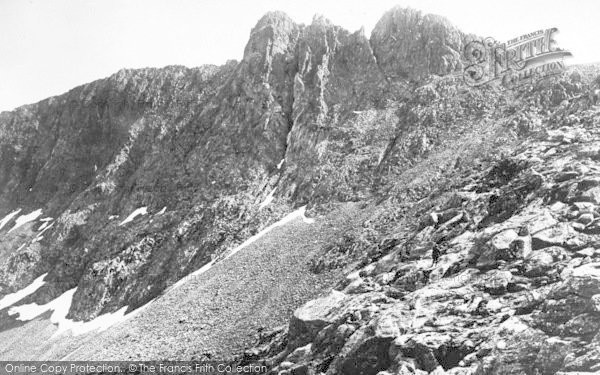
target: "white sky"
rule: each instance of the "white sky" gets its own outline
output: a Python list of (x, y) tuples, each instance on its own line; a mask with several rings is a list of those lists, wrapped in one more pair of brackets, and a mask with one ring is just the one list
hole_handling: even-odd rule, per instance
[(240, 59), (251, 29), (263, 14), (271, 10), (283, 10), (299, 23), (310, 23), (314, 14), (321, 14), (353, 32), (364, 25), (367, 35), (384, 12), (396, 5), (408, 6), (445, 16), (461, 30), (504, 41), (542, 28), (559, 27), (558, 45), (575, 54), (570, 63), (600, 62), (600, 48), (596, 45), (600, 33), (600, 0), (506, 0), (500, 1), (444, 0), (337, 0), (109, 0), (0, 0), (0, 112), (65, 92), (78, 85), (108, 76), (122, 68), (161, 67), (166, 65), (179, 64), (192, 67), (207, 63), (221, 64), (230, 59)]

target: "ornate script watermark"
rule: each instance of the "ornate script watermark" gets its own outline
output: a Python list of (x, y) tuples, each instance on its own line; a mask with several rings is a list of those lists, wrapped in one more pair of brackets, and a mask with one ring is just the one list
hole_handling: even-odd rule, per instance
[(492, 38), (471, 41), (464, 47), (464, 57), (466, 61), (466, 66), (463, 72), (463, 78), (466, 83), (472, 86), (478, 86), (494, 82), (499, 82), (508, 87), (513, 87), (557, 74), (565, 70), (564, 58), (572, 56), (570, 52), (557, 47), (554, 34), (558, 32), (557, 27), (544, 30), (540, 30), (512, 39), (505, 43), (501, 43)]

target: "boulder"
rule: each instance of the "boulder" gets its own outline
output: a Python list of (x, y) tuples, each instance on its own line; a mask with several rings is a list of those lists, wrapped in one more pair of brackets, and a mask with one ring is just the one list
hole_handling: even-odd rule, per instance
[(569, 256), (564, 248), (557, 246), (552, 246), (550, 247), (535, 251), (525, 261), (523, 265), (525, 275), (529, 277), (538, 277), (546, 275), (551, 269), (557, 266), (557, 262), (570, 259)]
[(597, 186), (581, 193), (577, 198), (578, 201), (583, 201), (592, 203), (596, 205), (600, 204), (600, 187)]
[(534, 362), (546, 336), (540, 331), (530, 327), (517, 318), (511, 318), (503, 323), (489, 339), (484, 345), (488, 347), (486, 355), (484, 351), (481, 355), (482, 359), (478, 365), (475, 374), (482, 375), (527, 374), (534, 374)]
[(462, 261), (464, 260), (464, 256), (460, 254), (456, 253), (450, 253), (444, 255), (440, 257), (437, 263), (434, 268), (430, 271), (429, 278), (430, 282), (434, 282), (452, 273), (456, 273), (460, 269)]
[(496, 252), (500, 252), (509, 249), (513, 241), (520, 237), (515, 230), (510, 229), (502, 232), (494, 236), (490, 242), (491, 245)]
[(485, 245), (481, 254), (478, 258), (476, 264), (479, 269), (488, 269), (493, 267), (497, 264), (497, 260), (506, 258), (513, 242), (520, 237), (514, 229), (508, 229), (497, 234)]
[(390, 348), (390, 352), (395, 355), (401, 354), (404, 357), (415, 359), (416, 364), (419, 369), (430, 372), (435, 370), (440, 364), (436, 355), (443, 347), (451, 346), (452, 339), (449, 335), (433, 332), (429, 332), (415, 335), (406, 335), (398, 337), (393, 343)]
[(308, 302), (301, 307), (295, 310), (290, 322), (289, 333), (290, 338), (293, 342), (292, 347), (296, 348), (310, 343), (321, 329), (330, 324), (341, 319), (341, 315), (345, 312), (342, 308), (349, 299), (347, 295), (334, 290), (328, 295)]
[(586, 225), (589, 224), (594, 221), (594, 215), (591, 213), (583, 213), (578, 217), (577, 221), (582, 224)]
[(587, 190), (589, 189), (600, 185), (600, 178), (598, 177), (588, 177), (582, 179), (578, 182), (577, 187), (580, 190)]
[(491, 294), (497, 295), (505, 293), (513, 279), (512, 273), (508, 271), (492, 270), (481, 275), (478, 281), (476, 281), (475, 286)]
[(560, 223), (550, 228), (546, 229), (537, 232), (532, 234), (532, 249), (536, 250), (552, 246), (562, 246), (566, 245), (571, 238), (578, 235), (568, 223)]
[(536, 357), (534, 364), (534, 368), (538, 369), (543, 374), (549, 374), (554, 373), (561, 368), (565, 358), (573, 349), (573, 345), (570, 341), (564, 340), (559, 337), (550, 337), (544, 341)]
[(545, 275), (548, 270), (551, 269), (554, 263), (554, 259), (551, 253), (541, 250), (534, 252), (534, 253), (525, 263), (525, 270), (524, 274), (529, 277), (537, 277)]
[(560, 335), (567, 330), (574, 334), (579, 332), (583, 335), (588, 333), (576, 328), (591, 323), (582, 323), (585, 319), (582, 318), (582, 314), (591, 314), (596, 319), (600, 319), (596, 312), (595, 301), (595, 295), (600, 294), (600, 263), (590, 263), (573, 269), (566, 279), (559, 284), (547, 295), (546, 299), (541, 306), (540, 311), (534, 314), (534, 322), (535, 326), (552, 335)]
[(349, 339), (347, 345), (343, 348), (338, 356), (331, 366), (339, 370), (339, 373), (348, 374), (370, 374), (374, 375), (381, 371), (391, 366), (393, 357), (390, 354), (390, 345), (394, 339), (400, 335), (401, 331), (406, 331), (409, 327), (409, 317), (403, 309), (403, 304), (396, 304), (397, 308), (392, 308), (382, 314), (360, 330)]

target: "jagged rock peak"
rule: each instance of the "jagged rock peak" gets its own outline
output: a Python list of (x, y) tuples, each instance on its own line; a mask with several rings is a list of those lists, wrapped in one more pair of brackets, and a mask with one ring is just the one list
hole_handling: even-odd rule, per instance
[[(431, 74), (445, 75), (462, 69), (461, 54), (466, 36), (445, 18), (437, 15), (424, 14), (417, 10), (398, 6), (385, 13), (375, 26), (370, 38), (370, 46), (381, 70), (388, 79), (403, 79), (420, 80)], [(298, 41), (304, 39), (316, 39), (334, 49), (337, 44), (338, 34), (349, 35), (350, 33), (321, 15), (315, 15), (310, 25), (306, 26), (296, 23), (286, 13), (278, 11), (266, 13), (252, 30), (244, 55), (244, 60), (248, 61), (255, 57), (264, 57), (282, 54), (292, 54)]]
[(247, 59), (256, 53), (263, 54), (270, 47), (272, 55), (288, 50), (290, 46), (290, 41), (296, 37), (301, 27), (289, 17), (286, 13), (279, 11), (267, 12), (257, 23), (251, 32), (250, 37), (244, 52), (244, 59)]
[(405, 8), (398, 6), (385, 13), (373, 30), (371, 37), (371, 42), (374, 53), (387, 77), (400, 77), (412, 79), (420, 79), (430, 74), (445, 75), (461, 68), (460, 56), (463, 48), (464, 35), (445, 18), (437, 15), (424, 14), (420, 11), (410, 8)]
[(252, 34), (256, 30), (269, 26), (280, 25), (288, 23), (295, 23), (287, 13), (280, 11), (269, 11), (262, 16), (257, 23), (253, 29)]
[(327, 18), (323, 15), (319, 14), (315, 14), (313, 17), (312, 22), (311, 24), (315, 26), (320, 26), (318, 25), (325, 26), (333, 26), (333, 23)]

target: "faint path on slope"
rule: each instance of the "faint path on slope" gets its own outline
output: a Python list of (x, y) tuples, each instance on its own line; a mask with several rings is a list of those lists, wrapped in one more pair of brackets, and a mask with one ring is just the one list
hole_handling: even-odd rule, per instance
[[(297, 218), (284, 226), (276, 228), (224, 262), (219, 263), (205, 273), (177, 288), (169, 291), (137, 316), (89, 340), (80, 348), (69, 355), (68, 360), (113, 359), (184, 359), (197, 358), (203, 353), (211, 353), (215, 357), (238, 353), (253, 343), (257, 330), (261, 327), (270, 329), (286, 323), (294, 310), (305, 302), (329, 290), (341, 275), (339, 271), (315, 275), (308, 270), (308, 262), (326, 243), (360, 220), (359, 211), (354, 204), (347, 204), (328, 216), (318, 218), (314, 224), (308, 224)], [(60, 357), (60, 350), (56, 350), (53, 357)]]

